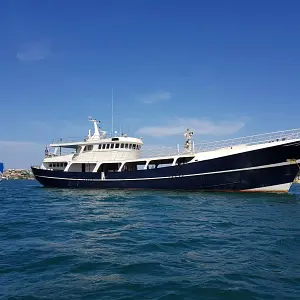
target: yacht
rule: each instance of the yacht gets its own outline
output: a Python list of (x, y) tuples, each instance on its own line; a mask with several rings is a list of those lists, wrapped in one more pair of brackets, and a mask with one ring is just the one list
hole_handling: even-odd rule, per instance
[(147, 149), (144, 145), (143, 139), (122, 134), (109, 135), (99, 127), (100, 122), (95, 119), (90, 119), (94, 128), (92, 135), (90, 129), (86, 138), (75, 140), (66, 140), (60, 139), (52, 142), (45, 150), (45, 156), (40, 166), (32, 166), (32, 171), (36, 179), (45, 187), (69, 188), (124, 189), (161, 189), (239, 192), (289, 192), (291, 186), (299, 171), (300, 153), (300, 129), (296, 129), (256, 135), (252, 136), (212, 142), (205, 142), (197, 144), (192, 140), (193, 132), (188, 129), (184, 135), (185, 139), (182, 146), (178, 145), (174, 147)]

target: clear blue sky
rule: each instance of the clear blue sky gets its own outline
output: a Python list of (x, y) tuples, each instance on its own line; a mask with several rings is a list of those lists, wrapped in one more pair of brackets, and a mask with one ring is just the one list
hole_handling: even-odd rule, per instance
[(134, 0), (86, 1), (0, 1), (0, 91), (2, 124), (0, 128), (0, 160), (4, 160), (6, 167), (27, 167), (31, 164), (39, 164), (45, 147), (54, 137), (85, 136), (90, 125), (86, 118), (91, 115), (102, 120), (104, 129), (111, 130), (111, 87), (115, 89), (115, 131), (122, 126), (123, 131), (143, 137), (146, 144), (156, 144), (169, 145), (183, 142), (182, 129), (189, 126), (198, 134), (194, 140), (224, 139), (238, 136), (300, 127), (299, 111), (300, 107), (300, 1), (253, 0), (249, 1)]

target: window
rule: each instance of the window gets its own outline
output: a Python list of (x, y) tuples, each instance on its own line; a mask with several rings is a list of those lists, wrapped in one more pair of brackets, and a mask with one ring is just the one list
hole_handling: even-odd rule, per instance
[(110, 146), (111, 150), (112, 149), (114, 148), (114, 144), (112, 143)]
[(186, 157), (180, 157), (176, 160), (176, 164), (179, 165), (185, 164), (191, 161), (194, 157), (195, 156), (188, 156)]
[(106, 144), (106, 149), (109, 149), (110, 144)]
[(63, 163), (60, 163), (60, 167), (63, 167)]
[(66, 161), (64, 164), (65, 168), (67, 165)]
[(101, 149), (102, 145), (100, 143), (98, 146), (98, 149)]
[(128, 144), (126, 142), (125, 147), (126, 150), (128, 148)]
[(124, 144), (122, 142), (121, 147), (122, 148), (124, 148)]
[(146, 161), (138, 161), (134, 162), (126, 162), (123, 166), (121, 171), (133, 171), (144, 170), (146, 163)]
[(167, 167), (173, 166), (172, 165), (174, 161), (174, 158), (171, 158), (167, 159), (156, 159), (149, 162), (147, 168), (149, 169), (153, 169)]
[(102, 144), (102, 149), (105, 149), (106, 145), (107, 144)]
[(119, 148), (119, 145), (121, 144), (117, 143), (115, 144), (115, 148)]
[(52, 167), (52, 163), (51, 164), (50, 162), (49, 167)]
[(129, 144), (129, 149), (132, 149), (132, 144)]
[(93, 149), (93, 145), (89, 145), (85, 146), (83, 151), (86, 152), (87, 151), (91, 151)]
[(136, 149), (136, 144), (133, 144), (132, 147), (132, 149)]

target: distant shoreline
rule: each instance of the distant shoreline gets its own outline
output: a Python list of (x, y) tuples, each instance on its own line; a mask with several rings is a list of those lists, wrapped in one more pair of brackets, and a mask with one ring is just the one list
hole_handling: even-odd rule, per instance
[(4, 171), (4, 177), (8, 180), (21, 180), (28, 179), (30, 180), (35, 179), (31, 171), (32, 170), (22, 169), (7, 169), (5, 170)]

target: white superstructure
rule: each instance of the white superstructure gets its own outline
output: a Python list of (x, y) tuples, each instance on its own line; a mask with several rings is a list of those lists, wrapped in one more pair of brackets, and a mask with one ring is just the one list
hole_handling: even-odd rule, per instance
[[(140, 151), (143, 144), (142, 139), (130, 137), (122, 133), (120, 136), (108, 137), (106, 131), (102, 131), (98, 126), (99, 122), (94, 119), (89, 120), (94, 123), (94, 133), (92, 136), (90, 129), (86, 138), (82, 141), (64, 141), (61, 139), (50, 144), (50, 147), (54, 149), (53, 153), (49, 153), (48, 149), (45, 150), (45, 157), (41, 167), (45, 169), (62, 170), (72, 172), (92, 172), (99, 169), (100, 165), (107, 164), (106, 167), (109, 166), (109, 170), (116, 171), (121, 167), (123, 161), (136, 160), (140, 158)], [(62, 150), (67, 150), (68, 153), (64, 154), (63, 155)]]

